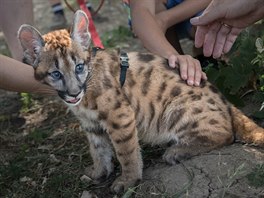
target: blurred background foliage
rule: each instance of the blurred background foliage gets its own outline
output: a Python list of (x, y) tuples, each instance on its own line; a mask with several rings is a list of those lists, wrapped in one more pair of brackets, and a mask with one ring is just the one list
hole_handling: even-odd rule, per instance
[(210, 64), (205, 68), (205, 72), (207, 73), (209, 80), (215, 84), (227, 98), (232, 103), (239, 107), (244, 107), (244, 97), (250, 95), (250, 102), (262, 104), (259, 110), (252, 115), (258, 118), (264, 118), (264, 73), (264, 45), (263, 47), (264, 39), (264, 20), (261, 20), (254, 25), (248, 28), (240, 34), (235, 43), (230, 53), (226, 55), (223, 59), (219, 60), (217, 66)]

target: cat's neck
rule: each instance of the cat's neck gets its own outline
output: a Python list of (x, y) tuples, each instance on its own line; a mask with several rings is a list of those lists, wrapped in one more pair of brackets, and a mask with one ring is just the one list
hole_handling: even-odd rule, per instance
[(106, 78), (104, 77), (110, 76), (115, 77), (113, 78), (119, 79), (120, 61), (120, 56), (118, 51), (116, 50), (102, 50), (100, 49), (95, 52), (91, 52), (91, 56), (89, 66), (91, 70), (91, 78), (94, 80), (102, 80)]
[(95, 53), (91, 52), (90, 60), (88, 64), (88, 67), (90, 71), (90, 73), (87, 78), (86, 89), (86, 97), (87, 97), (90, 104), (89, 105), (93, 106), (93, 101), (100, 95), (106, 91), (110, 89), (114, 89), (115, 86), (120, 86), (119, 82), (120, 70), (120, 56), (118, 51), (103, 50), (99, 50)]

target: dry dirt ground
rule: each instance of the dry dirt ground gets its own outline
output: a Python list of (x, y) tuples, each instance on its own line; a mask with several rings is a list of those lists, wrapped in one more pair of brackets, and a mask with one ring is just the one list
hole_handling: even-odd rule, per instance
[[(101, 198), (115, 197), (109, 191), (110, 181), (102, 185), (91, 185), (83, 184), (77, 187), (76, 183), (86, 182), (83, 176), (84, 166), (90, 163), (87, 144), (83, 133), (79, 129), (79, 124), (66, 109), (56, 99), (39, 96), (34, 96), (29, 108), (21, 112), (22, 106), (25, 102), (21, 102), (19, 94), (1, 91), (0, 96), (0, 172), (0, 197), (90, 197), (90, 193)], [(253, 146), (237, 143), (191, 159), (174, 166), (167, 165), (159, 158), (163, 149), (157, 148), (143, 148), (143, 154), (145, 166), (144, 170), (143, 181), (136, 187), (127, 192), (123, 197), (192, 197), (197, 198), (208, 197), (248, 197), (264, 197), (264, 186), (257, 186), (249, 179), (249, 175), (256, 172), (255, 168), (264, 163), (264, 150)], [(103, 32), (109, 32), (121, 25), (126, 26), (126, 12), (118, 0), (108, 0), (104, 5), (99, 14), (105, 19), (101, 21), (95, 21), (97, 29), (101, 36)], [(43, 0), (33, 0), (36, 26), (43, 33), (49, 32), (49, 27), (52, 22), (52, 16), (50, 8), (47, 2)], [(9, 172), (10, 165), (15, 158), (15, 163), (20, 163), (17, 156), (23, 150), (22, 160), (25, 167), (23, 159), (27, 159), (31, 164), (26, 166), (39, 177), (34, 176), (22, 167), (14, 166), (18, 171)], [(120, 43), (115, 47), (120, 47), (128, 51), (143, 50), (137, 39), (131, 37), (129, 41)], [(66, 174), (70, 176), (68, 180), (74, 176), (78, 179), (68, 183), (62, 179), (64, 185), (50, 182), (53, 173), (60, 177)], [(65, 9), (68, 22), (70, 22), (73, 15), (69, 10)], [(184, 41), (186, 50), (190, 49), (191, 42)], [(1, 49), (5, 48), (2, 40)], [(120, 172), (118, 167), (115, 172)], [(37, 131), (41, 132), (40, 136)]]

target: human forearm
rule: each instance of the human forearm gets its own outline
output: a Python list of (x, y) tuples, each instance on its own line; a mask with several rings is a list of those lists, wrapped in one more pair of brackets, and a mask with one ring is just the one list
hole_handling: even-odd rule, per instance
[(212, 0), (198, 0), (200, 1), (194, 0), (185, 0), (180, 4), (172, 8), (165, 11), (159, 13), (157, 16), (162, 22), (162, 23), (166, 24), (167, 27), (165, 28), (171, 27), (171, 26), (181, 22), (192, 17), (199, 12), (203, 10), (208, 6), (211, 1)]
[(7, 91), (24, 92), (34, 93), (51, 94), (56, 94), (55, 91), (48, 86), (41, 83), (34, 78), (34, 71), (32, 67), (24, 64), (8, 57), (1, 55), (0, 56), (0, 89), (9, 90)]
[[(154, 10), (151, 6), (147, 7), (145, 7), (143, 1), (141, 2), (134, 1), (132, 0), (131, 3), (131, 8), (132, 22), (133, 30), (137, 35), (143, 44), (148, 50), (165, 58), (167, 58), (172, 54), (178, 54), (174, 48), (172, 47), (168, 41), (165, 36), (165, 33), (154, 18)], [(133, 2), (137, 2), (134, 5)]]
[[(176, 50), (168, 41), (165, 35), (168, 27), (165, 26), (162, 21), (158, 19), (156, 11), (157, 11), (156, 6), (160, 6), (156, 4), (155, 5), (155, 1), (147, 0), (131, 0), (130, 2), (132, 18), (132, 23), (133, 29), (145, 47), (152, 52), (157, 54), (167, 59), (170, 67), (173, 68), (178, 68), (182, 79), (187, 81), (187, 84), (191, 86), (199, 86), (201, 78), (206, 80), (206, 75), (202, 72), (201, 67), (199, 61), (188, 55), (180, 55)], [(164, 6), (159, 7), (159, 11), (165, 10)]]

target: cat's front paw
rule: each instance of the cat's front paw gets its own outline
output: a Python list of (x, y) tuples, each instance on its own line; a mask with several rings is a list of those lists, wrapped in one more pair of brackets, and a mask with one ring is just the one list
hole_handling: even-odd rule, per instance
[(133, 187), (134, 186), (138, 183), (140, 182), (141, 178), (134, 179), (136, 178), (131, 179), (127, 177), (121, 176), (117, 178), (113, 183), (111, 187), (111, 191), (117, 194), (119, 194), (125, 192), (129, 187)]
[(112, 170), (111, 171), (106, 169), (107, 168), (101, 168), (97, 167), (96, 169), (93, 165), (90, 166), (85, 169), (85, 175), (86, 175), (92, 179), (95, 184), (101, 183), (107, 179), (110, 174), (111, 174)]

